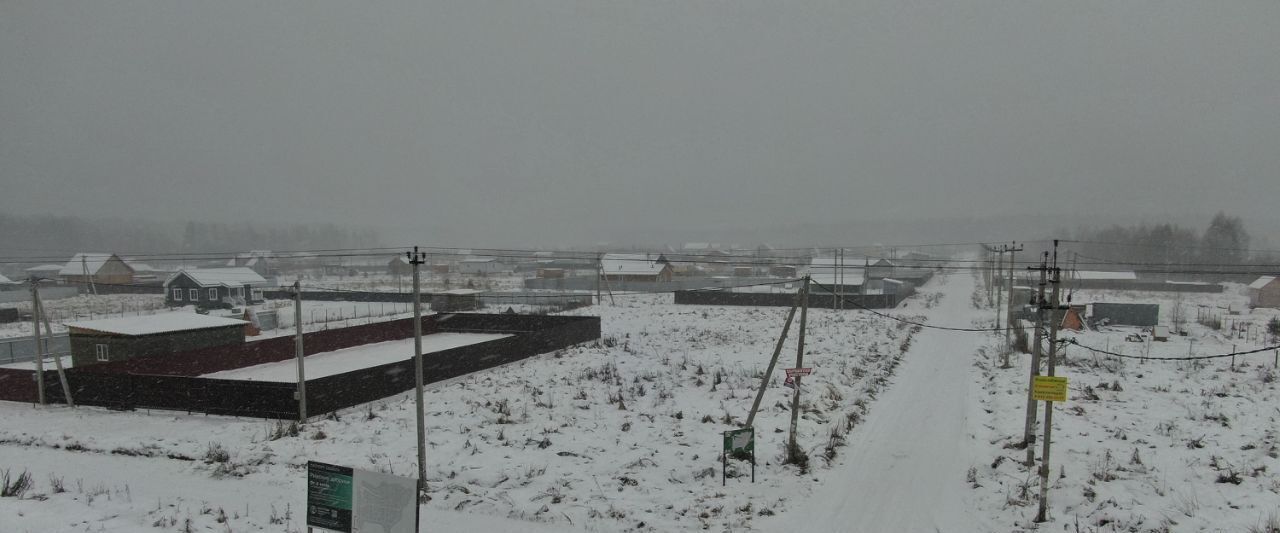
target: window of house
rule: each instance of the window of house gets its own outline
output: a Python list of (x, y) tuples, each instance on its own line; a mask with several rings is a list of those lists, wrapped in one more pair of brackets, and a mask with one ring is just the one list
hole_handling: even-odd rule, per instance
[(244, 290), (243, 287), (236, 287), (235, 290), (235, 297), (239, 298), (243, 298), (244, 294)]
[(263, 291), (260, 289), (252, 289), (251, 295), (254, 300), (263, 300)]
[(174, 288), (172, 292), (174, 301), (183, 301), (183, 293), (182, 289), (178, 288)]
[(208, 296), (209, 300), (216, 300), (218, 299), (217, 290), (216, 288), (212, 288), (208, 289)]
[(199, 294), (198, 289), (189, 289), (189, 299), (194, 302), (199, 300)]
[(109, 361), (109, 346), (106, 344), (95, 344), (95, 350), (96, 360), (102, 362)]

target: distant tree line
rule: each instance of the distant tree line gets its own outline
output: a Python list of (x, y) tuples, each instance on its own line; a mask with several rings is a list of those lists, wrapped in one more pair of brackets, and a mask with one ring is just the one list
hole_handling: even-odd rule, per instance
[[(1081, 270), (1108, 269), (1107, 261), (1116, 263), (1112, 269), (1130, 269), (1192, 274), (1198, 272), (1221, 273), (1236, 273), (1266, 270), (1252, 265), (1272, 259), (1268, 254), (1249, 251), (1250, 236), (1240, 218), (1219, 212), (1212, 219), (1203, 232), (1174, 224), (1143, 224), (1128, 226), (1113, 225), (1105, 228), (1083, 228), (1074, 232), (1073, 241), (1084, 241), (1072, 243), (1068, 248), (1080, 254)], [(1246, 277), (1252, 274), (1241, 274)]]
[(245, 223), (221, 223), (189, 222), (176, 224), (136, 219), (90, 219), (71, 216), (45, 215), (13, 215), (0, 213), (0, 256), (7, 258), (25, 258), (42, 259), (56, 263), (55, 259), (81, 251), (160, 254), (167, 253), (231, 252), (264, 249), (279, 251), (371, 247), (378, 246), (378, 234), (368, 229), (352, 229), (332, 224), (280, 226)]

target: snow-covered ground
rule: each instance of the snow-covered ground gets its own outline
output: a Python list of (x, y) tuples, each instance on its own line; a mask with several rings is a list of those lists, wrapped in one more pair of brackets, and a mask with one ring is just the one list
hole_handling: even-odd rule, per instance
[[(804, 364), (816, 369), (806, 381), (798, 438), (810, 462), (806, 468), (782, 464), (792, 389), (782, 387), (782, 369), (793, 365), (795, 332), (790, 336), (757, 418), (757, 483), (750, 483), (747, 463), (731, 461), (727, 488), (719, 481), (721, 432), (742, 424), (787, 309), (672, 305), (670, 296), (618, 296), (618, 305), (578, 309), (574, 313), (603, 315), (603, 340), (433, 385), (428, 392), (428, 477), (432, 498), (424, 507), (424, 531), (438, 518), (460, 530), (504, 530), (508, 519), (548, 523), (547, 530), (648, 531), (750, 529), (758, 518), (786, 510), (805, 486), (830, 479), (848, 429), (861, 423), (910, 343), (914, 330), (863, 313), (811, 309)], [(293, 437), (272, 422), (158, 412), (148, 413), (0, 404), (0, 467), (34, 472), (35, 486), (26, 499), (0, 498), (0, 513), (17, 532), (58, 528), (127, 531), (182, 527), (189, 518), (194, 528), (300, 530), (304, 465), (309, 459), (411, 475), (415, 468), (413, 405), (408, 393), (310, 422)], [(66, 492), (56, 492), (53, 479), (61, 479)]]
[[(305, 369), (308, 380), (380, 365), (402, 361), (413, 358), (415, 340), (411, 338), (370, 344), (357, 347), (307, 355)], [(297, 365), (292, 360), (258, 365), (208, 374), (202, 376), (209, 378), (254, 381), (297, 382)], [(422, 349), (424, 354), (510, 337), (503, 334), (461, 333), (445, 332), (422, 336)]]
[[(1198, 363), (1119, 360), (1069, 345), (1057, 373), (1071, 379), (1070, 399), (1055, 406), (1049, 523), (1035, 524), (1037, 478), (1019, 462), (1029, 356), (1014, 355), (1012, 368), (998, 368), (1000, 335), (915, 327), (860, 311), (810, 310), (805, 365), (816, 369), (805, 381), (799, 440), (810, 462), (806, 468), (783, 464), (791, 391), (776, 371), (757, 417), (757, 481), (750, 483), (748, 464), (731, 460), (727, 487), (720, 482), (720, 433), (741, 424), (786, 312), (783, 308), (675, 306), (668, 295), (617, 296), (618, 305), (589, 307), (570, 313), (603, 315), (603, 338), (596, 344), (578, 346), (430, 386), (428, 402), (428, 478), (432, 499), (423, 506), (423, 530), (496, 531), (1020, 531), (1260, 531), (1280, 517), (1277, 369), (1271, 352)], [(138, 531), (191, 529), (300, 531), (305, 461), (316, 460), (409, 475), (415, 470), (413, 403), (407, 393), (312, 421), (295, 431), (280, 423), (158, 412), (120, 412), (0, 403), (0, 468), (34, 473), (34, 486), (24, 499), (0, 498), (5, 531)], [(1251, 349), (1269, 339), (1244, 339), (1193, 321), (1187, 335), (1162, 343), (1125, 343), (1135, 327), (1062, 334), (1080, 343), (1126, 354), (1169, 356)], [(936, 278), (892, 315), (950, 327), (990, 327), (993, 310), (973, 307), (974, 280), (962, 273)], [(1239, 294), (1182, 296), (1187, 306)], [(793, 366), (795, 336), (793, 330), (779, 367)]]
[[(972, 426), (979, 447), (968, 482), (974, 507), (982, 510), (996, 530), (1077, 528), (1081, 531), (1280, 531), (1280, 522), (1280, 425), (1280, 394), (1277, 389), (1274, 351), (1235, 357), (1200, 361), (1142, 361), (1109, 356), (1067, 344), (1056, 373), (1070, 380), (1068, 402), (1054, 404), (1048, 524), (1033, 524), (1038, 504), (1039, 478), (1023, 464), (1026, 451), (1013, 447), (1022, 441), (1030, 356), (1015, 355), (1012, 368), (1000, 368), (996, 343), (974, 352), (971, 380), (981, 404), (980, 425)], [(1195, 323), (1195, 312), (1191, 310), (1187, 337), (1173, 336), (1166, 342), (1125, 342), (1125, 336), (1142, 333), (1137, 327), (1108, 327), (1100, 331), (1062, 332), (1060, 336), (1087, 346), (1126, 355), (1161, 357), (1201, 356), (1251, 350), (1276, 343), (1265, 336), (1246, 337)], [(1189, 310), (1200, 306), (1241, 311), (1244, 297), (1230, 287), (1225, 294), (1112, 293), (1076, 295), (1076, 302), (1132, 301), (1161, 304), (1161, 322), (1168, 325), (1175, 303)], [(1252, 319), (1263, 320), (1274, 310), (1254, 310)]]

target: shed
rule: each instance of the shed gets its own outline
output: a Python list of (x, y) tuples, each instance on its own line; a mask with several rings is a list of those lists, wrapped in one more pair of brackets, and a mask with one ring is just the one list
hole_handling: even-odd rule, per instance
[(499, 262), (495, 258), (483, 257), (470, 257), (463, 260), (458, 263), (458, 272), (465, 274), (486, 274), (495, 273), (508, 270), (506, 266)]
[(159, 356), (211, 347), (243, 344), (245, 337), (245, 326), (248, 322), (236, 319), (181, 312), (154, 315), (71, 322), (63, 324), (68, 328), (74, 368), (104, 362), (125, 360), (137, 357)]
[(61, 281), (60, 275), (63, 265), (51, 264), (27, 268), (23, 271), (30, 277), (57, 281)]
[(1119, 303), (1093, 303), (1092, 307), (1091, 320), (1096, 321), (1106, 320), (1109, 325), (1122, 325), (1147, 327), (1154, 326), (1158, 323), (1159, 311), (1159, 304)]
[(1080, 331), (1084, 330), (1084, 321), (1083, 317), (1084, 311), (1084, 306), (1078, 306), (1072, 305), (1067, 308), (1063, 314), (1062, 320), (1060, 323), (1060, 328), (1069, 330)]
[(1251, 308), (1280, 308), (1280, 277), (1274, 276), (1262, 276), (1250, 284), (1248, 288), (1249, 304)]
[(888, 259), (880, 259), (866, 268), (866, 277), (869, 279), (874, 279), (893, 278), (895, 273), (896, 263)]
[(183, 270), (170, 277), (165, 283), (166, 304), (172, 306), (195, 305), (200, 308), (229, 308), (236, 304), (250, 304), (263, 301), (262, 288), (268, 285), (267, 280), (251, 269), (246, 267), (222, 268)]
[(478, 297), (481, 291), (472, 289), (454, 289), (432, 294), (431, 299), (431, 308), (433, 312), (441, 313), (478, 310), (482, 308), (483, 304)]

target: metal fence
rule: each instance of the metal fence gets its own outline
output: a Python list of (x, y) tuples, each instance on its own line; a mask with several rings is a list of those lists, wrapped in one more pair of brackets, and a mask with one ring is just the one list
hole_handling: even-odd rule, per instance
[[(36, 352), (34, 339), (27, 338), (0, 340), (0, 364), (16, 363), (34, 360)], [(48, 339), (47, 350), (50, 354), (63, 355), (70, 355), (70, 346), (69, 337), (65, 334), (55, 335)]]

